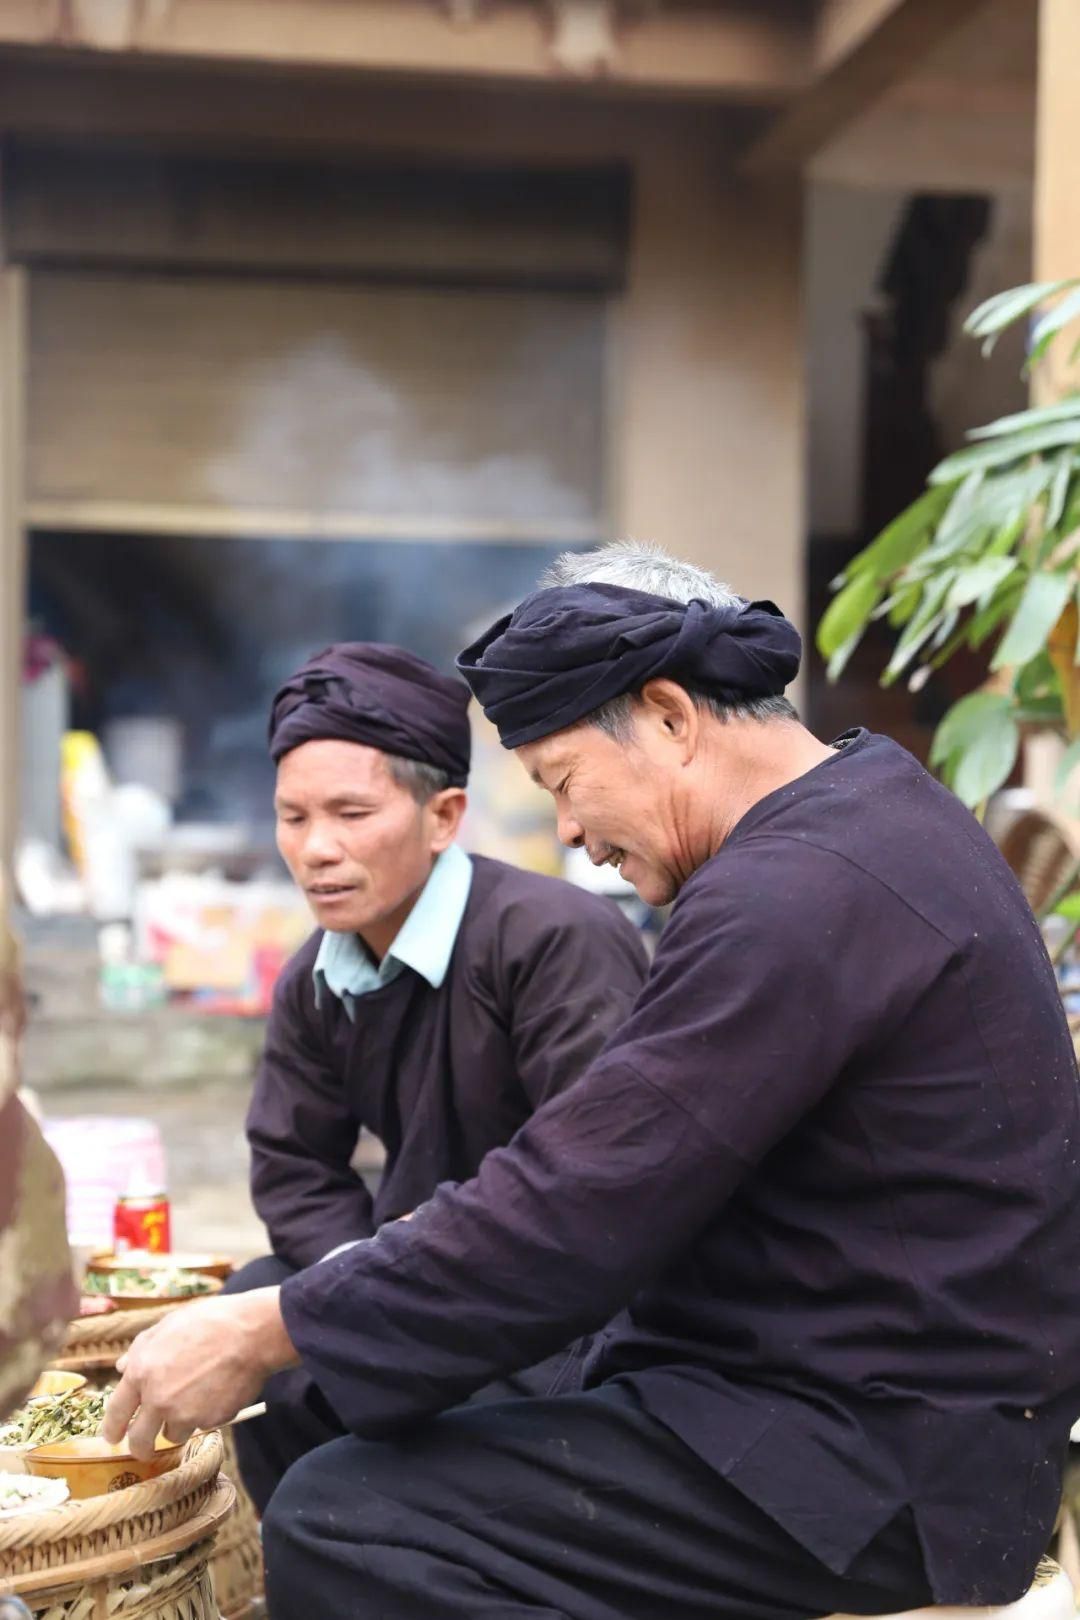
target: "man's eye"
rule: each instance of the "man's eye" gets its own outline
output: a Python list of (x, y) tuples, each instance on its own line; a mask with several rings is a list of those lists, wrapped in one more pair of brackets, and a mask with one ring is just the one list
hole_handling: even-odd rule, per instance
[(295, 815), (279, 815), (278, 819), (280, 823), (289, 826), (297, 826), (301, 824), (303, 817)]
[(349, 810), (340, 812), (341, 819), (349, 821), (357, 820), (366, 818), (369, 812), (360, 810)]

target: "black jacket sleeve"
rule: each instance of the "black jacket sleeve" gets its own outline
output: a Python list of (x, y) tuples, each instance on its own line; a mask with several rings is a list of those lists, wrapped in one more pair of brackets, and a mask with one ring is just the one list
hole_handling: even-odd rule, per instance
[(517, 1071), (533, 1111), (579, 1079), (609, 1039), (625, 1024), (646, 977), (648, 962), (640, 934), (612, 901), (562, 883), (547, 883), (530, 900), (509, 908), (502, 921), (497, 997), (509, 1030)]
[(372, 1200), (362, 1180), (350, 1167), (358, 1130), (346, 1107), (340, 1078), (330, 1070), (324, 1053), (311, 976), (312, 951), (305, 946), (287, 967), (277, 986), (246, 1125), (251, 1154), (251, 1184), (254, 1207), (267, 1228), (274, 1254), (297, 1268), (313, 1264), (340, 1244), (372, 1235)]

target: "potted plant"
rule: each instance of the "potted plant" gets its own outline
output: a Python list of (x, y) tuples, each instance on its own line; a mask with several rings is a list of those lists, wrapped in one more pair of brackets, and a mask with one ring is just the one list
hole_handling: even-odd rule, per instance
[[(885, 686), (904, 678), (913, 691), (964, 648), (989, 656), (987, 679), (947, 710), (933, 737), (929, 763), (965, 803), (981, 816), (988, 798), (1007, 781), (1016, 763), (1023, 734), (1033, 728), (1058, 735), (1065, 745), (1057, 780), (1061, 788), (1080, 759), (1080, 387), (1051, 403), (1029, 408), (970, 431), (968, 446), (950, 455), (930, 473), (925, 492), (883, 530), (832, 583), (836, 594), (818, 627), (817, 642), (831, 680), (837, 679), (871, 623), (884, 618), (896, 633), (896, 644), (880, 679)], [(964, 326), (988, 351), (1006, 328), (1034, 316), (1027, 367), (1039, 366), (1053, 343), (1070, 341), (1065, 329), (1080, 318), (1080, 278), (1011, 288), (977, 307)], [(1080, 862), (1046, 908), (1063, 912), (1073, 923), (1054, 956), (1060, 957), (1080, 926)], [(1074, 343), (1069, 362), (1080, 354), (1080, 343)]]
[[(850, 563), (832, 585), (837, 593), (818, 627), (817, 644), (835, 681), (871, 622), (885, 617), (898, 636), (881, 683), (906, 679), (913, 691), (964, 647), (990, 652), (987, 682), (952, 705), (936, 730), (929, 760), (963, 801), (977, 811), (1012, 773), (1025, 725), (1049, 729), (1066, 740), (1062, 778), (1080, 761), (1080, 393), (1079, 388), (1051, 404), (1033, 407), (970, 431), (968, 446), (947, 457), (929, 475), (927, 490)], [(1080, 278), (1011, 289), (978, 306), (964, 326), (989, 349), (1004, 330), (1047, 304), (1032, 330), (1028, 367), (1037, 365), (1068, 324), (1080, 318)]]

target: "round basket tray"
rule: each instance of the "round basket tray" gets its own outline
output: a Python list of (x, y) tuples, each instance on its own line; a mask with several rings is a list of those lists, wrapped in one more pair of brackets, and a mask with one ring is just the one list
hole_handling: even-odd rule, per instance
[(241, 1481), (231, 1428), (221, 1432), (224, 1447), (223, 1466), (228, 1477), (234, 1482), (236, 1495), (235, 1508), (221, 1526), (216, 1539), (210, 1565), (214, 1590), (223, 1620), (244, 1620), (250, 1613), (253, 1600), (262, 1595), (264, 1584), (262, 1547), (258, 1515)]
[[(249, 1614), (252, 1601), (263, 1591), (263, 1561), (258, 1516), (241, 1482), (230, 1430), (222, 1432), (225, 1471), (235, 1483), (235, 1509), (220, 1528), (211, 1557), (213, 1583), (223, 1620), (241, 1620)], [(51, 1365), (60, 1369), (85, 1373), (94, 1385), (103, 1386), (114, 1380), (116, 1359), (126, 1351), (135, 1337), (187, 1301), (167, 1303), (157, 1308), (115, 1313), (72, 1321), (60, 1356)]]
[(106, 1315), (77, 1319), (69, 1323), (67, 1333), (59, 1354), (50, 1364), (54, 1368), (85, 1373), (110, 1370), (115, 1367), (115, 1362), (128, 1348), (136, 1336), (188, 1301), (171, 1301), (151, 1308), (112, 1312)]
[(224, 1498), (218, 1488), (223, 1449), (220, 1434), (215, 1432), (192, 1439), (179, 1466), (162, 1476), (101, 1496), (72, 1502), (51, 1511), (22, 1514), (0, 1522), (0, 1593), (20, 1593), (69, 1579), (71, 1574), (104, 1558), (117, 1559), (116, 1570), (134, 1569), (143, 1561), (147, 1546), (185, 1527), (205, 1513), (213, 1497), (221, 1510), (214, 1527), (232, 1509), (234, 1492), (227, 1480)]
[(137, 1545), (4, 1585), (0, 1580), (0, 1591), (17, 1592), (36, 1620), (146, 1620), (221, 1620), (208, 1565), (218, 1527), (232, 1510), (233, 1490), (228, 1480), (218, 1480), (204, 1507), (184, 1523)]

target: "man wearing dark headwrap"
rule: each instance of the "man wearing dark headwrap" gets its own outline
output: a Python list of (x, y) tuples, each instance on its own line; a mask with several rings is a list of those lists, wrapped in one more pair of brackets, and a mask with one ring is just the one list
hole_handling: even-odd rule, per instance
[[(555, 799), (562, 839), (618, 866), (646, 899), (675, 905), (636, 1008), (577, 1085), (550, 1102), (462, 1188), (440, 1190), (408, 1225), (285, 1284), (229, 1341), (304, 1364), (353, 1433), (290, 1471), (264, 1523), (270, 1614), (284, 1620), (310, 1599), (331, 1615), (569, 1620), (771, 1620), (1009, 1602), (1025, 1591), (1054, 1522), (1069, 1428), (1080, 1407), (1080, 1129), (1076, 1068), (1052, 968), (1020, 889), (975, 819), (898, 746), (857, 729), (826, 747), (801, 726), (782, 693), (800, 656), (796, 631), (767, 603), (747, 604), (670, 559), (618, 549), (575, 560), (463, 654), (459, 665), (523, 765)], [(471, 1390), (611, 1318), (581, 1391), (478, 1409), (459, 1404)], [(212, 1408), (180, 1366), (151, 1358), (110, 1419), (116, 1429), (140, 1392), (186, 1427)], [(215, 1399), (230, 1409), (249, 1395), (236, 1351)]]
[[(469, 689), (402, 648), (354, 642), (331, 647), (307, 661), (276, 693), (269, 726), (279, 849), (321, 927), (288, 965), (278, 985), (248, 1119), (254, 1203), (270, 1235), (274, 1256), (245, 1267), (229, 1285), (232, 1293), (275, 1284), (415, 1209), (445, 1180), (467, 1180), (490, 1149), (506, 1143), (534, 1109), (577, 1077), (627, 1012), (644, 976), (644, 947), (615, 906), (555, 881), (464, 853), (455, 842), (470, 767)], [(267, 1416), (236, 1431), (244, 1481), (262, 1509), (287, 1466), (306, 1450), (345, 1431), (309, 1376), (300, 1369), (270, 1381)], [(361, 1126), (385, 1143), (387, 1163), (375, 1197), (350, 1165)], [(534, 1369), (523, 1387), (546, 1389), (561, 1368)]]

